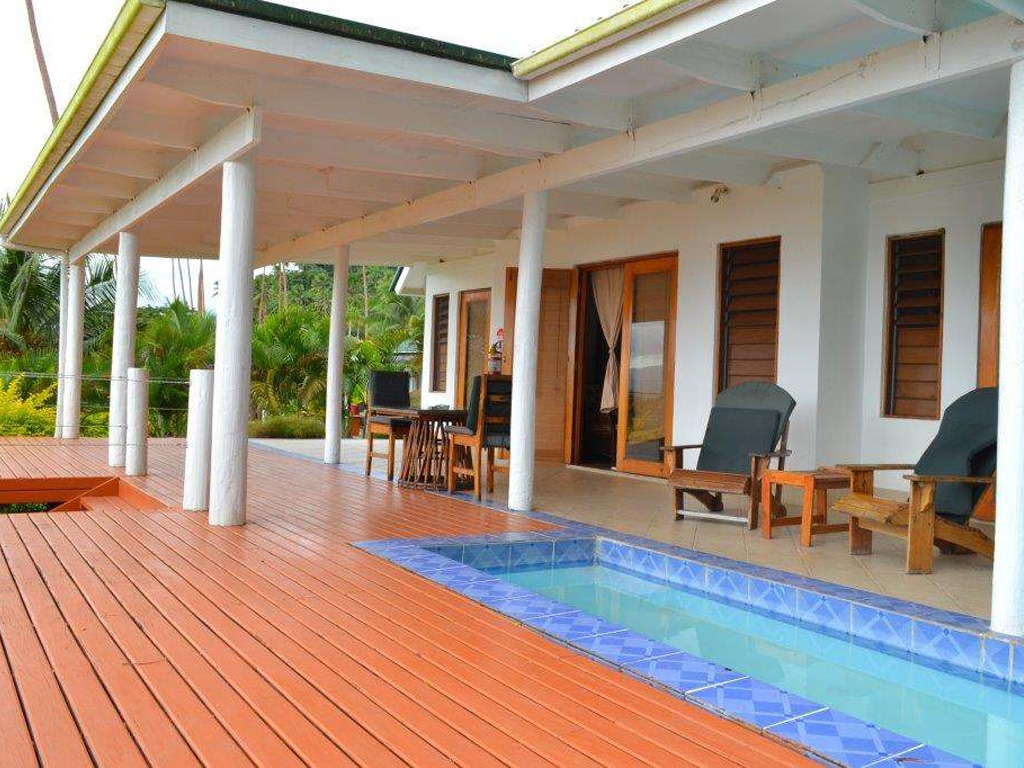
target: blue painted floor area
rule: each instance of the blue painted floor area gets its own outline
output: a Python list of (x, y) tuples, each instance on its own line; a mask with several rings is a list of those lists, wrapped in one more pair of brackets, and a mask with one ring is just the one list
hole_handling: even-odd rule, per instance
[(718, 665), (728, 672), (709, 676), (703, 666), (695, 671), (682, 655), (671, 653), (625, 664), (635, 671), (676, 687), (685, 679), (690, 695), (769, 730), (815, 743), (844, 738), (861, 727), (854, 719), (814, 718), (813, 713), (828, 707), (895, 731), (885, 736), (886, 748), (898, 752), (925, 742), (970, 760), (998, 768), (1024, 764), (1024, 696), (869, 647), (603, 565), (553, 567), (498, 573), (501, 579), (580, 610), (548, 617), (557, 634), (572, 640), (590, 636), (606, 645), (622, 632), (600, 630), (610, 622)]

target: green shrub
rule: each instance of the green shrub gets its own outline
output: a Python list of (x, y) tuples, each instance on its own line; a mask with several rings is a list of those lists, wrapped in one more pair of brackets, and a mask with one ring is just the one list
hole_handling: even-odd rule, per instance
[(324, 423), (322, 419), (297, 414), (272, 416), (262, 420), (249, 422), (248, 432), (250, 437), (259, 438), (315, 439), (324, 439)]
[(51, 385), (45, 389), (35, 393), (23, 394), (23, 383), (21, 377), (10, 380), (5, 386), (0, 380), (0, 436), (53, 436), (55, 421), (55, 408), (46, 402), (55, 396), (56, 385)]

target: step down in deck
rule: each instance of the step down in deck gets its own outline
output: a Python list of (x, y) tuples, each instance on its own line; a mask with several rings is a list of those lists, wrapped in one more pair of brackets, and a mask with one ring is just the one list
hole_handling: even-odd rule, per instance
[(0, 504), (38, 503), (45, 504), (58, 504), (50, 512), (83, 510), (86, 499), (98, 497), (118, 497), (140, 510), (161, 508), (166, 505), (122, 478), (114, 476), (90, 476), (86, 477), (43, 477), (6, 479), (0, 480)]

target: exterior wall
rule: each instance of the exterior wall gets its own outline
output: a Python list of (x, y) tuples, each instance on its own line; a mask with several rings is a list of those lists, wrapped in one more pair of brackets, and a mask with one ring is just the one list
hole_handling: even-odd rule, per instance
[[(554, 268), (668, 251), (679, 252), (676, 330), (674, 412), (673, 434), (675, 442), (700, 442), (714, 394), (716, 339), (718, 246), (722, 243), (774, 236), (782, 237), (779, 337), (779, 382), (799, 401), (789, 440), (795, 451), (794, 465), (812, 463), (815, 453), (818, 356), (819, 291), (806, 289), (819, 284), (821, 256), (821, 169), (809, 165), (782, 175), (777, 186), (735, 189), (715, 205), (705, 195), (689, 204), (649, 203), (627, 207), (622, 219), (574, 225), (568, 229), (548, 232), (544, 266)], [(428, 272), (426, 283), (427, 306), (425, 371), (431, 366), (429, 346), (432, 331), (431, 296), (451, 292), (448, 386), (446, 393), (423, 393), (425, 405), (453, 402), (457, 347), (457, 304), (459, 291), (490, 286), (492, 333), (503, 325), (505, 266), (516, 264), (518, 241), (502, 242), (497, 256), (434, 266)]]
[[(992, 163), (872, 185), (857, 171), (809, 165), (780, 175), (777, 186), (735, 189), (715, 205), (705, 195), (689, 204), (647, 203), (628, 207), (620, 220), (581, 223), (548, 235), (544, 265), (553, 268), (668, 251), (679, 251), (673, 438), (676, 443), (700, 442), (714, 396), (717, 319), (718, 245), (777, 235), (782, 236), (779, 332), (778, 382), (798, 400), (790, 435), (793, 468), (848, 461), (910, 462), (916, 459), (937, 431), (938, 421), (881, 417), (886, 237), (940, 228), (946, 229), (942, 396), (943, 408), (975, 385), (980, 237), (983, 224), (1001, 219), (1001, 163)], [(423, 394), (424, 404), (452, 403), (455, 389), (459, 291), (490, 286), (492, 334), (503, 325), (505, 267), (516, 263), (517, 241), (500, 242), (497, 254), (428, 268), (425, 371), (431, 366), (432, 295), (451, 293), (447, 391)], [(896, 489), (906, 487), (898, 472), (879, 476), (878, 486)]]
[[(943, 408), (976, 385), (980, 247), (982, 226), (1002, 219), (1002, 162), (975, 166), (873, 185), (871, 191), (866, 288), (861, 461), (905, 463), (914, 462), (937, 432), (939, 421), (882, 417), (882, 395), (886, 241), (889, 236), (945, 228), (941, 401)], [(900, 472), (880, 474), (877, 483), (886, 488), (906, 488)]]

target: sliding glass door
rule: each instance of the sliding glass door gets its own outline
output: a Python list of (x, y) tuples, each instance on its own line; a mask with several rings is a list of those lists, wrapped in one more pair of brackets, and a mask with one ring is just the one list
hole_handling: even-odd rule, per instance
[(671, 443), (675, 292), (676, 288), (676, 257), (663, 257), (635, 261), (625, 264), (625, 272), (618, 417), (617, 468), (622, 471), (658, 475), (665, 474), (667, 464), (662, 449)]

